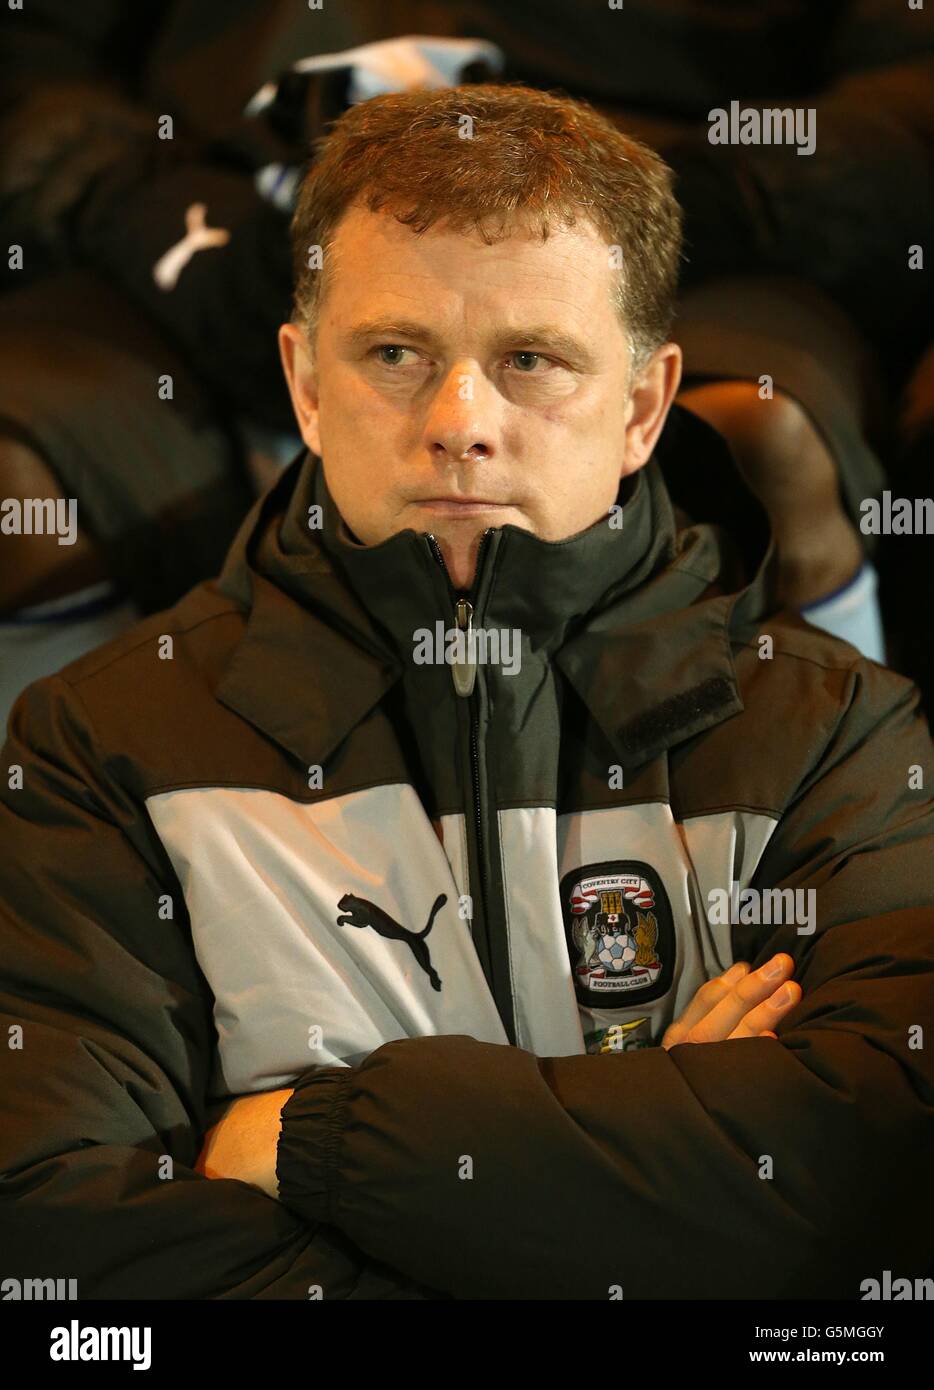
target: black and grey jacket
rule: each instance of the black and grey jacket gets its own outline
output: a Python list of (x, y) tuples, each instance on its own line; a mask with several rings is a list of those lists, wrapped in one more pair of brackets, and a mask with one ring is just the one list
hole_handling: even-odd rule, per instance
[[(699, 426), (691, 454), (653, 460), (621, 485), (617, 517), (555, 544), (509, 525), (486, 532), (471, 594), (455, 595), (432, 536), (405, 531), (372, 548), (354, 543), (336, 510), (319, 459), (300, 455), (247, 517), (219, 578), (21, 695), (11, 717), (0, 792), (0, 1006), (5, 1037), (0, 1122), (0, 1245), (6, 1274), (77, 1277), (80, 1297), (304, 1298), (315, 1284), (329, 1297), (719, 1297), (857, 1297), (863, 1277), (925, 1274), (931, 1261), (934, 1068), (929, 1047), (934, 963), (934, 759), (914, 686), (792, 615), (772, 611), (773, 549), (761, 546), (761, 516), (678, 527), (665, 475), (702, 480), (716, 464), (716, 435)], [(287, 1086), (315, 1065), (301, 1177), (291, 1153), (286, 1193), (302, 1188), (301, 1214), (238, 1181), (206, 1179), (193, 1169), (212, 1110), (229, 1096)], [(660, 1048), (661, 1035), (702, 984), (740, 958), (757, 966), (778, 950), (792, 954), (804, 997), (771, 1038)], [(517, 640), (507, 659), (421, 663), (431, 638), (467, 627)]]

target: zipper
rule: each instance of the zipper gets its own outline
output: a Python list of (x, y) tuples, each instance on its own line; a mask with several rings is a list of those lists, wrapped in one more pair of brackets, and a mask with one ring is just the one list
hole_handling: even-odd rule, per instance
[(455, 620), (457, 628), (466, 634), (464, 639), (466, 655), (463, 661), (456, 657), (452, 667), (452, 676), (457, 695), (468, 698), (473, 692), (476, 678), (476, 662), (472, 657), (472, 625), (473, 605), (466, 599), (462, 597), (457, 599), (455, 607)]
[[(435, 536), (429, 533), (427, 537), (429, 546), (446, 580), (453, 605), (456, 626), (466, 634), (467, 654), (464, 662), (455, 661), (452, 670), (452, 678), (457, 695), (468, 699), (471, 782), (481, 915), (480, 920), (484, 936), (486, 958), (489, 964), (488, 983), (495, 1002), (499, 1003), (493, 977), (493, 959), (489, 934), (488, 887), (486, 864), (483, 852), (483, 824), (480, 785), (479, 722), (477, 717), (479, 693), (475, 691), (476, 661), (472, 659), (471, 638), (473, 613), (481, 576), (481, 561), (494, 528), (488, 528), (483, 532), (478, 549), (473, 584), (466, 595), (454, 589), (446, 564)], [(515, 1043), (513, 1000), (508, 992), (508, 1013), (500, 1012), (510, 1042)]]
[(465, 634), (464, 641), (466, 653), (464, 660), (456, 659), (452, 666), (452, 677), (456, 693), (466, 699), (473, 693), (476, 677), (476, 662), (473, 656), (472, 631), (473, 604), (469, 597), (475, 597), (480, 578), (482, 557), (493, 528), (488, 528), (483, 532), (478, 549), (475, 568), (474, 584), (466, 595), (455, 590), (438, 542), (433, 534), (428, 534), (428, 543), (445, 577), (454, 606), (455, 626)]
[[(471, 644), (473, 605), (466, 597), (454, 590), (446, 564), (435, 536), (429, 533), (428, 541), (446, 579), (455, 607), (455, 621), (458, 628), (466, 632), (467, 656), (465, 663), (455, 662), (452, 673), (455, 689), (459, 696), (468, 697), (473, 693), (476, 676), (476, 661), (471, 659)], [(482, 810), (480, 792), (478, 734), (478, 722), (475, 717), (475, 700), (470, 702), (470, 740), (472, 785), (481, 886), (483, 894), (484, 917), (486, 902), (486, 876), (482, 853)], [(470, 592), (475, 598), (481, 572), (481, 559), (492, 529), (487, 527), (482, 536), (478, 549), (473, 585)]]
[[(476, 661), (471, 659), (471, 644), (473, 605), (468, 599), (454, 590), (446, 564), (435, 536), (429, 533), (428, 542), (445, 577), (455, 608), (455, 620), (457, 627), (466, 632), (467, 656), (465, 663), (455, 662), (452, 674), (455, 688), (459, 696), (468, 697), (473, 693), (476, 675)], [(478, 729), (475, 717), (475, 701), (470, 702), (470, 735), (472, 786), (481, 884), (483, 891), (485, 909), (486, 893), (485, 868), (479, 851), (482, 844), (482, 810), (480, 794)], [(469, 592), (475, 597), (481, 571), (481, 559), (492, 529), (487, 527), (482, 536), (478, 549), (473, 586)]]
[[(481, 537), (476, 558), (474, 580), (470, 590), (466, 591), (466, 597), (475, 597), (481, 574), (481, 563), (484, 552), (494, 528), (486, 528)], [(456, 599), (460, 592), (454, 589), (446, 563), (434, 534), (428, 533), (427, 538), (434, 555), (445, 577), (452, 598)]]

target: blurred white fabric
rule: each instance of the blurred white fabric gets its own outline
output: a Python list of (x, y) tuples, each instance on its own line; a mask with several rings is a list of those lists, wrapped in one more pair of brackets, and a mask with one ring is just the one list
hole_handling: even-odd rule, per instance
[[(349, 67), (348, 100), (351, 105), (385, 93), (408, 90), (433, 89), (458, 85), (468, 64), (483, 60), (496, 74), (504, 70), (504, 55), (496, 45), (481, 39), (453, 39), (429, 36), (408, 36), (371, 43), (335, 53), (305, 58), (292, 65), (292, 72), (320, 72)], [(263, 198), (286, 212), (293, 208), (302, 173), (298, 167), (274, 162), (258, 170), (255, 176), (255, 186)], [(256, 116), (275, 99), (277, 81), (269, 81), (258, 90), (244, 108), (244, 116)]]
[(801, 616), (810, 623), (851, 644), (866, 657), (883, 665), (887, 663), (883, 627), (877, 594), (878, 576), (874, 566), (866, 560), (851, 581), (830, 595), (801, 609)]
[[(480, 39), (453, 39), (429, 36), (407, 36), (372, 43), (331, 54), (318, 55), (301, 59), (292, 66), (292, 71), (313, 72), (350, 67), (349, 99), (352, 104), (388, 92), (457, 85), (467, 65), (483, 59), (495, 72), (503, 71), (504, 55), (496, 45)], [(246, 116), (258, 115), (275, 97), (277, 82), (271, 81), (264, 84), (243, 108)]]

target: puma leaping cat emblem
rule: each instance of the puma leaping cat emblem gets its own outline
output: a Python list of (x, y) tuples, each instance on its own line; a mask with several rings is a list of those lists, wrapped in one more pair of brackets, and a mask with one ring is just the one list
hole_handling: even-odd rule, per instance
[(168, 291), (174, 289), (181, 273), (194, 254), (203, 249), (222, 246), (228, 243), (231, 235), (229, 229), (209, 227), (206, 223), (206, 204), (197, 201), (188, 207), (185, 214), (186, 234), (157, 261), (153, 268), (153, 278), (161, 290)]
[(404, 941), (411, 949), (419, 966), (428, 974), (432, 987), (440, 992), (442, 983), (431, 963), (428, 945), (425, 939), (430, 931), (436, 914), (446, 902), (446, 894), (440, 894), (433, 904), (426, 927), (420, 932), (411, 931), (398, 924), (389, 914), (369, 900), (347, 893), (338, 901), (338, 908), (347, 915), (337, 917), (337, 925), (346, 924), (360, 928), (371, 927), (379, 934), (388, 939)]

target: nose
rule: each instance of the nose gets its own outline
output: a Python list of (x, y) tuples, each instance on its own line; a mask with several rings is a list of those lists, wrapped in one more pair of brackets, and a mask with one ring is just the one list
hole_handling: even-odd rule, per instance
[(491, 458), (495, 452), (493, 404), (487, 400), (481, 373), (467, 369), (464, 365), (455, 365), (439, 385), (432, 400), (425, 422), (425, 445), (435, 462), (469, 460), (477, 462)]

